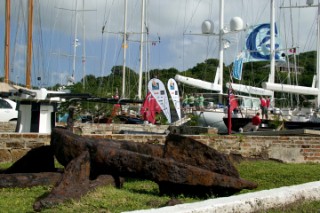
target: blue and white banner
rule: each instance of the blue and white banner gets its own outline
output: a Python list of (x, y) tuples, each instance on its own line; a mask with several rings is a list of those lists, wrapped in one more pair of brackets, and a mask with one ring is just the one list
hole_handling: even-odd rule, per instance
[[(271, 55), (270, 53), (271, 47), (270, 42), (271, 38), (270, 23), (266, 23), (264, 24), (256, 25), (249, 29), (244, 50), (245, 54), (244, 61), (242, 62), (261, 61), (266, 61), (270, 60)], [(276, 25), (275, 26), (275, 60), (278, 61), (285, 61), (285, 55), (282, 49), (280, 40), (278, 32)]]
[(233, 66), (233, 78), (240, 80), (242, 79), (242, 74), (243, 62), (243, 58), (241, 57), (239, 57), (234, 61)]
[(180, 98), (179, 93), (178, 86), (176, 82), (173, 78), (171, 78), (168, 80), (167, 87), (174, 105), (177, 112), (178, 118), (179, 116), (179, 121), (181, 118), (181, 111)]
[(163, 112), (167, 119), (169, 124), (171, 123), (171, 115), (168, 97), (167, 94), (165, 87), (162, 81), (158, 80), (160, 79), (152, 78), (148, 83), (148, 89), (156, 100)]

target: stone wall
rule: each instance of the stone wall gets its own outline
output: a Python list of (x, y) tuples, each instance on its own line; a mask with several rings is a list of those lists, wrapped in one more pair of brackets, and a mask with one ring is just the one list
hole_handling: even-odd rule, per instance
[[(157, 125), (145, 125), (123, 124), (107, 124), (103, 123), (99, 124), (82, 123), (76, 122), (73, 130), (79, 134), (109, 134), (130, 133), (134, 129), (135, 132), (148, 134), (153, 133), (165, 134), (169, 131), (178, 134), (186, 134), (190, 135), (205, 134), (205, 133), (212, 134), (217, 134), (217, 129), (215, 128), (200, 127), (182, 126)], [(0, 132), (15, 132), (16, 126), (16, 122), (0, 122)], [(65, 126), (65, 123), (56, 123), (56, 126)]]
[(168, 125), (158, 125), (160, 126), (154, 125), (145, 125), (125, 124), (104, 124), (106, 123), (98, 124), (77, 123), (76, 122), (74, 129), (82, 134), (110, 134), (129, 133), (133, 131), (133, 130), (139, 133), (145, 132), (146, 134), (151, 133), (155, 133), (164, 134), (168, 128), (170, 126)]
[(180, 126), (158, 125), (149, 125), (121, 124), (95, 124), (79, 123), (75, 123), (74, 131), (85, 135), (92, 134), (117, 134), (126, 133), (131, 134), (129, 133), (135, 132), (140, 134), (144, 133), (145, 134), (157, 133), (158, 134), (165, 134), (168, 132), (172, 132), (178, 134), (194, 135), (201, 134), (217, 134), (218, 130), (215, 128), (200, 127), (184, 126)]
[(11, 121), (13, 122), (0, 122), (0, 132), (15, 132), (16, 126), (16, 121)]
[(23, 134), (17, 133), (0, 133), (0, 162), (14, 162), (19, 159), (23, 156), (31, 149), (42, 146), (46, 145), (50, 145), (50, 135), (46, 134), (24, 133)]
[(309, 162), (320, 163), (320, 140), (319, 136), (250, 136), (239, 135), (235, 136), (193, 136), (194, 139), (198, 140), (211, 147), (217, 150), (226, 154), (235, 154), (240, 155), (244, 157), (252, 158), (273, 159), (285, 162), (292, 163), (304, 163)]
[[(191, 135), (189, 136), (223, 153), (240, 155), (244, 157), (253, 158), (274, 159), (290, 163), (304, 163), (309, 162), (320, 163), (320, 141), (318, 136), (263, 136), (225, 135), (210, 135)], [(50, 144), (50, 135), (46, 134), (34, 134), (30, 133), (26, 134), (12, 133), (0, 133), (0, 162), (13, 162), (20, 158), (28, 151), (33, 148)], [(107, 138), (117, 140), (125, 140), (143, 143), (156, 143), (163, 144), (165, 140), (166, 135), (138, 134), (86, 134), (86, 136), (97, 138)]]

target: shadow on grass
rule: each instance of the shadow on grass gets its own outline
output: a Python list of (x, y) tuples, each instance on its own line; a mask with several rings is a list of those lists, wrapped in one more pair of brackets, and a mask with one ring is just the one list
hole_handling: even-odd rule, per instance
[(151, 181), (150, 182), (151, 184), (152, 182), (151, 187), (149, 183), (147, 188), (145, 183), (144, 185), (145, 180), (149, 182), (149, 180), (138, 179), (132, 178), (126, 178), (125, 180), (125, 184), (123, 187), (124, 190), (134, 193), (144, 194), (149, 195), (158, 196), (160, 197), (159, 187), (158, 186), (155, 182)]

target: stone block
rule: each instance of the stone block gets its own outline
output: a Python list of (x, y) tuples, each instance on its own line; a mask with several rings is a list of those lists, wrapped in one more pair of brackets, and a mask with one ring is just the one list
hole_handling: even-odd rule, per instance
[(0, 141), (5, 140), (9, 138), (10, 138), (9, 134), (5, 133), (1, 133), (0, 136)]
[(16, 122), (0, 122), (0, 132), (15, 132), (16, 124)]
[(12, 133), (7, 136), (11, 139), (21, 139), (22, 138), (22, 134), (20, 133)]
[(208, 134), (218, 134), (218, 129), (216, 128), (208, 128)]
[(12, 141), (10, 141), (6, 143), (6, 147), (8, 148), (15, 149), (24, 149), (25, 147), (25, 143), (24, 141), (14, 140)]
[(0, 149), (6, 149), (6, 141), (5, 140), (1, 140), (0, 138)]
[(18, 160), (24, 156), (29, 150), (30, 149), (12, 149), (11, 151), (12, 161), (14, 162)]
[(22, 137), (26, 139), (37, 139), (38, 137), (38, 133), (22, 133)]
[(30, 148), (31, 149), (43, 146), (47, 145), (49, 145), (43, 142), (27, 142), (26, 144), (26, 148)]
[(12, 157), (10, 151), (6, 149), (0, 149), (0, 161), (1, 163), (8, 162), (12, 162)]

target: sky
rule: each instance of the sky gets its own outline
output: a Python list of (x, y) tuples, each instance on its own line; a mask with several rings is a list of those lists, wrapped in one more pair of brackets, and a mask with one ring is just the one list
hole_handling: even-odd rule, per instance
[[(32, 86), (51, 86), (57, 83), (66, 84), (66, 79), (71, 76), (74, 70), (76, 83), (85, 75), (105, 76), (109, 74), (112, 67), (123, 64), (123, 51), (122, 44), (124, 28), (124, 0), (34, 0), (33, 35)], [(175, 68), (182, 71), (193, 67), (209, 58), (218, 58), (218, 37), (213, 35), (209, 36), (200, 35), (202, 22), (209, 19), (214, 23), (214, 32), (218, 34), (220, 0), (146, 0), (146, 16), (145, 25), (148, 29), (149, 34), (145, 38), (143, 59), (143, 70)], [(284, 47), (298, 47), (298, 53), (316, 49), (316, 41), (315, 20), (317, 13), (317, 8), (291, 9), (280, 9), (281, 5), (289, 5), (289, 0), (276, 0), (276, 20)], [(11, 0), (10, 80), (19, 83), (25, 83), (26, 34), (27, 28), (27, 1)], [(224, 28), (228, 29), (230, 20), (234, 17), (242, 17), (245, 27), (270, 22), (270, 0), (224, 0)], [(141, 0), (128, 0), (127, 13), (128, 48), (126, 50), (126, 65), (137, 72), (139, 71), (139, 50), (141, 30)], [(225, 38), (230, 41), (230, 47), (224, 50), (224, 61), (226, 65), (231, 64), (243, 47), (246, 31), (231, 34), (227, 34)], [(4, 17), (5, 0), (0, 2), (0, 50), (0, 58), (4, 58)], [(292, 5), (305, 5), (306, 0), (291, 0)], [(0, 77), (4, 76), (4, 60), (0, 60)], [(74, 52), (74, 38), (78, 39), (77, 46)], [(72, 68), (75, 61), (75, 69)]]

